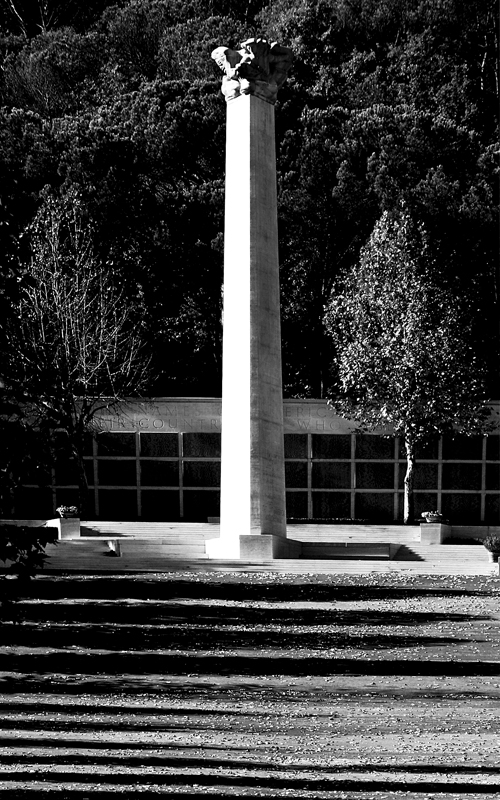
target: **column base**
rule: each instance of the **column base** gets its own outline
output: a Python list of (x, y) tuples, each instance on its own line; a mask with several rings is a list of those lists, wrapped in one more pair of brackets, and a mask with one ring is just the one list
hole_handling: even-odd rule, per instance
[(235, 537), (230, 540), (226, 539), (212, 539), (206, 541), (206, 553), (210, 559), (237, 560), (264, 562), (275, 559), (300, 558), (302, 547), (301, 543), (284, 537), (271, 534), (247, 534)]
[(229, 539), (225, 537), (221, 538), (218, 537), (213, 539), (207, 539), (205, 542), (205, 552), (209, 559), (222, 560), (238, 560), (240, 556), (239, 537), (233, 537)]

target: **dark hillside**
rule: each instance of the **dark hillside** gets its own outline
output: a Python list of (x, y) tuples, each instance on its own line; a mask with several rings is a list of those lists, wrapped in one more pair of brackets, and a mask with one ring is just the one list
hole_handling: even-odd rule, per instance
[(280, 233), (285, 394), (321, 397), (328, 389), (331, 349), (321, 321), (335, 276), (354, 264), (380, 214), (405, 202), (415, 218), (425, 224), (441, 281), (470, 300), (476, 319), (474, 348), (489, 354), (492, 376), (497, 365), (497, 194), (496, 171), (498, 88), (498, 8), (492, 0), (458, 1), (340, 0), (260, 2), (151, 0), (33, 3), (15, 0), (0, 10), (0, 175), (1, 300), (6, 310), (30, 255), (25, 231), (47, 196), (80, 193), (95, 231), (95, 251), (133, 300), (143, 301), (153, 368), (149, 394), (219, 396), (221, 366), (221, 304), (225, 110), (217, 68), (209, 57), (213, 47), (262, 33), (293, 48), (297, 58), (277, 105)]

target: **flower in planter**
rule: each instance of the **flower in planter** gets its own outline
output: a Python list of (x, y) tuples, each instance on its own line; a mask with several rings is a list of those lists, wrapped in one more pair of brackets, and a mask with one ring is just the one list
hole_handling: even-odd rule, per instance
[(428, 522), (444, 522), (444, 518), (441, 512), (437, 511), (426, 511), (422, 512), (421, 517), (423, 518)]
[(55, 510), (60, 516), (62, 518), (77, 517), (79, 512), (77, 506), (67, 506), (61, 505)]

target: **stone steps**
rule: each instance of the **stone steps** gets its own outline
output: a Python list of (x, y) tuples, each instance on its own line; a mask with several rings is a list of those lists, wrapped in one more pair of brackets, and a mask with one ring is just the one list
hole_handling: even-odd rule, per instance
[(107, 521), (103, 522), (85, 521), (81, 525), (81, 536), (77, 539), (62, 539), (55, 545), (48, 546), (45, 572), (119, 573), (124, 572), (213, 571), (304, 573), (338, 573), (365, 574), (369, 572), (401, 572), (419, 574), (498, 575), (498, 565), (490, 562), (485, 548), (472, 545), (432, 545), (420, 544), (420, 526), (376, 525), (365, 526), (339, 525), (288, 525), (288, 538), (302, 542), (302, 557), (298, 559), (278, 559), (265, 562), (213, 560), (206, 557), (206, 540), (219, 536), (219, 525), (215, 523), (159, 523)]
[(363, 558), (279, 559), (263, 562), (208, 560), (196, 545), (187, 553), (186, 545), (181, 549), (156, 542), (120, 542), (121, 556), (117, 557), (109, 549), (106, 540), (100, 539), (94, 541), (84, 540), (63, 541), (47, 547), (47, 559), (44, 572), (60, 572), (91, 573), (207, 571), (236, 572), (271, 572), (297, 574), (312, 573), (365, 574), (371, 572), (395, 572), (419, 574), (498, 575), (498, 565), (489, 562), (485, 551), (480, 547), (457, 546), (421, 546), (410, 551), (397, 552), (395, 559)]
[(475, 562), (488, 562), (488, 553), (484, 547), (473, 545), (449, 545), (445, 544), (440, 546), (432, 545), (410, 544), (412, 545), (401, 545), (398, 550), (396, 557), (398, 561), (412, 561), (417, 560), (449, 563), (466, 561)]

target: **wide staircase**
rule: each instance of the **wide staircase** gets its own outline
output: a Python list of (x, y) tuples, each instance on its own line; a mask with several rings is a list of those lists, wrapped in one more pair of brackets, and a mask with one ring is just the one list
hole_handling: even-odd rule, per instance
[(100, 522), (81, 522), (81, 535), (79, 539), (63, 540), (48, 546), (44, 572), (106, 573), (198, 571), (308, 573), (338, 573), (365, 574), (369, 572), (397, 572), (419, 574), (498, 575), (498, 564), (489, 563), (487, 551), (481, 546), (462, 544), (424, 545), (420, 543), (420, 527), (391, 525), (288, 525), (288, 537), (303, 544), (301, 558), (256, 562), (207, 559), (205, 541), (219, 535), (219, 525), (212, 523), (142, 523)]

